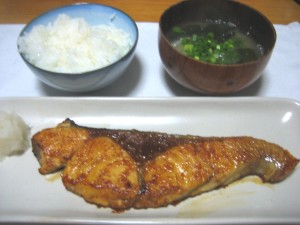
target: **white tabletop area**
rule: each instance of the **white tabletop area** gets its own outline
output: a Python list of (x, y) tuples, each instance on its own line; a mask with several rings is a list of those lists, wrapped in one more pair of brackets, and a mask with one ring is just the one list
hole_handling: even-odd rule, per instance
[[(121, 78), (106, 88), (93, 92), (76, 94), (57, 90), (46, 85), (39, 81), (23, 61), (17, 50), (17, 38), (25, 24), (0, 24), (0, 111), (15, 112), (22, 117), (29, 127), (32, 135), (48, 127), (52, 127), (68, 118), (83, 126), (99, 128), (152, 131), (186, 135), (196, 135), (204, 137), (216, 137), (253, 136), (279, 145), (289, 150), (296, 158), (300, 159), (300, 22), (294, 22), (287, 25), (274, 24), (277, 34), (277, 41), (270, 61), (261, 78), (245, 90), (231, 95), (208, 97), (179, 86), (165, 71), (158, 52), (158, 23), (138, 22), (139, 39), (133, 61)], [(48, 176), (41, 176), (38, 172), (38, 162), (32, 153), (33, 149), (29, 148), (23, 155), (8, 157), (0, 163), (0, 224), (87, 224), (221, 224), (300, 224), (300, 198), (299, 191), (300, 169), (299, 165), (287, 180), (275, 186), (264, 185), (253, 176), (234, 184), (229, 188), (211, 192), (206, 195), (188, 199), (178, 205), (153, 209), (128, 210), (121, 213), (113, 213), (111, 209), (99, 208), (94, 205), (85, 203), (83, 199), (65, 190), (57, 172)]]
[[(139, 39), (134, 59), (126, 71), (121, 78), (106, 88), (93, 92), (76, 94), (57, 90), (45, 85), (36, 78), (22, 60), (17, 51), (17, 38), (24, 24), (0, 24), (0, 97), (24, 97), (47, 96), (80, 96), (107, 97), (111, 96), (118, 97), (163, 97), (196, 96), (205, 97), (205, 96), (186, 89), (178, 85), (165, 71), (161, 62), (158, 51), (158, 23), (138, 22), (139, 34)], [(293, 99), (300, 102), (300, 23), (294, 22), (287, 25), (274, 25), (277, 33), (277, 41), (270, 61), (261, 78), (245, 90), (228, 96), (279, 97)]]

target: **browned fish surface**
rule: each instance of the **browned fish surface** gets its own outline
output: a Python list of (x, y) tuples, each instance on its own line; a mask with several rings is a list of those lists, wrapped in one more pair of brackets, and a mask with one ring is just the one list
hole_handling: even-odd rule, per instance
[(140, 189), (139, 179), (136, 164), (132, 157), (117, 144), (107, 137), (99, 137), (88, 140), (80, 150), (76, 152), (72, 158), (68, 163), (63, 173), (63, 182), (67, 189), (84, 197), (86, 201), (102, 206), (110, 207), (116, 209), (130, 208), (138, 196)]
[(250, 137), (234, 137), (206, 138), (194, 136), (175, 135), (153, 132), (143, 132), (135, 130), (118, 130), (89, 128), (76, 125), (73, 121), (68, 119), (56, 127), (43, 130), (33, 136), (32, 141), (33, 151), (40, 163), (40, 173), (45, 174), (64, 168), (62, 179), (64, 184), (67, 189), (83, 197), (86, 201), (102, 207), (110, 207), (116, 210), (122, 210), (132, 208), (155, 208), (177, 203), (187, 198), (227, 185), (236, 180), (248, 175), (258, 175), (265, 182), (275, 183), (283, 180), (293, 171), (299, 161), (286, 150), (275, 144)]

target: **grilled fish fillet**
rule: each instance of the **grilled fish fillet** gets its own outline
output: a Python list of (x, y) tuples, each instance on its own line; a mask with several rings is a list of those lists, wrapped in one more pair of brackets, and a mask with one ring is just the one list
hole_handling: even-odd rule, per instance
[(43, 130), (34, 135), (32, 139), (33, 152), (37, 158), (41, 166), (39, 170), (42, 175), (63, 169), (62, 180), (68, 190), (82, 197), (88, 202), (101, 207), (109, 207), (115, 210), (125, 210), (131, 208), (155, 208), (177, 203), (187, 198), (222, 187), (226, 186), (236, 180), (248, 175), (258, 175), (264, 182), (275, 183), (281, 181), (291, 174), (299, 161), (286, 150), (275, 144), (251, 137), (218, 137), (207, 138), (195, 136), (175, 135), (153, 132), (143, 132), (135, 130), (120, 130), (88, 128), (76, 125), (72, 120), (67, 119), (56, 127)]

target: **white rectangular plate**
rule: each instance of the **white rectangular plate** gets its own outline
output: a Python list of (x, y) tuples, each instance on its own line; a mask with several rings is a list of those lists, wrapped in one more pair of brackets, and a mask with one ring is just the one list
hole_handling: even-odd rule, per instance
[[(93, 205), (87, 203), (81, 198), (65, 190), (58, 175), (43, 176), (38, 173), (38, 163), (29, 148), (24, 155), (7, 157), (0, 164), (0, 223), (10, 222), (15, 223), (23, 222), (34, 223), (109, 224), (121, 223), (126, 224), (225, 224), (258, 223), (262, 224), (273, 223), (300, 223), (300, 200), (299, 189), (300, 171), (299, 166), (295, 169), (294, 173), (284, 181), (275, 185), (263, 184), (256, 177), (249, 177), (235, 183), (228, 187), (188, 199), (177, 205), (164, 208), (141, 210), (131, 210), (120, 213), (114, 213), (109, 209), (98, 208)], [(32, 134), (46, 127), (54, 126), (68, 117), (74, 120), (77, 124), (95, 127), (148, 130), (181, 134), (190, 134), (204, 136), (240, 136), (247, 135), (273, 142), (287, 149), (298, 158), (300, 158), (300, 103), (291, 100), (267, 98), (186, 98), (152, 99), (102, 98), (49, 98), (0, 98), (0, 110), (19, 114), (31, 128)]]

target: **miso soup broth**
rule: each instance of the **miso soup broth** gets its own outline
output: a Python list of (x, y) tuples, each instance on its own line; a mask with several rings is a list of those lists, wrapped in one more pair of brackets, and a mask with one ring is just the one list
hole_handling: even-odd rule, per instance
[(168, 34), (174, 47), (188, 56), (201, 61), (216, 64), (238, 64), (256, 60), (263, 55), (263, 50), (262, 46), (254, 41), (250, 34), (239, 30), (233, 23), (218, 22), (210, 23), (186, 24), (178, 26), (174, 26)]

